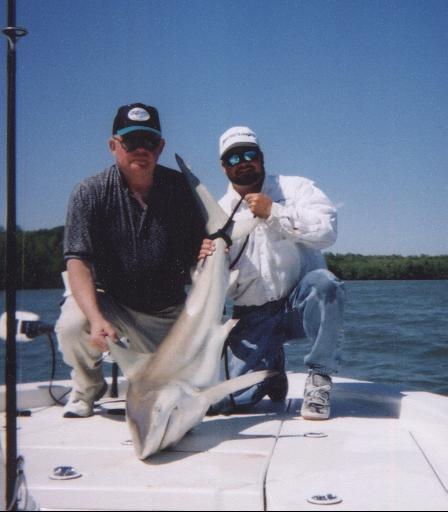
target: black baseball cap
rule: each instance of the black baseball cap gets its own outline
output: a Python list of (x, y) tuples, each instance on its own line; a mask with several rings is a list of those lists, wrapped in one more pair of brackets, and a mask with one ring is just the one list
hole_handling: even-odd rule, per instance
[(158, 111), (154, 107), (140, 103), (135, 103), (127, 105), (120, 106), (114, 120), (112, 134), (122, 136), (135, 131), (143, 131), (151, 133), (158, 138), (162, 136)]

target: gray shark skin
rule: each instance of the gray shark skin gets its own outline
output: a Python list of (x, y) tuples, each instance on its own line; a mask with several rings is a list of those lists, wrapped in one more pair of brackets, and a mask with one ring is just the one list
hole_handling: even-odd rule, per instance
[[(154, 354), (139, 354), (109, 340), (110, 352), (129, 381), (126, 404), (127, 419), (138, 458), (143, 460), (163, 449), (176, 443), (190, 430), (202, 421), (209, 407), (223, 399), (226, 395), (251, 386), (272, 375), (269, 371), (254, 372), (220, 383), (219, 379), (221, 354), (224, 342), (236, 322), (232, 320), (221, 324), (230, 275), (226, 244), (222, 237), (215, 240), (216, 251), (199, 264), (192, 286), (181, 315)], [(226, 224), (228, 217), (207, 190), (191, 172), (177, 154), (176, 159), (196, 198), (206, 221), (206, 230), (211, 235)], [(233, 240), (245, 236), (259, 223), (258, 218), (230, 225), (227, 231)]]

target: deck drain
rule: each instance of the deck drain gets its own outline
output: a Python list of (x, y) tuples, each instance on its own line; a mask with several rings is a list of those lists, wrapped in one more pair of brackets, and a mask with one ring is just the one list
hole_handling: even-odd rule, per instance
[(342, 502), (342, 499), (337, 496), (330, 493), (326, 493), (328, 494), (316, 495), (315, 495), (307, 499), (308, 502), (312, 504), (319, 505), (332, 505), (337, 504)]
[(326, 434), (322, 432), (308, 432), (304, 434), (303, 433), (303, 437), (312, 438), (321, 438), (328, 437), (328, 434)]
[(54, 468), (52, 473), (49, 476), (50, 479), (57, 480), (64, 480), (73, 479), (77, 478), (82, 477), (82, 474), (77, 471), (74, 467), (70, 466), (59, 466)]

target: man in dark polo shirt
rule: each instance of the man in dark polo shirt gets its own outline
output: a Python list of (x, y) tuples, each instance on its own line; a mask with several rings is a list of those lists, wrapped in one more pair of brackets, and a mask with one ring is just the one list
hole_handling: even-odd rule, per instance
[(163, 339), (181, 312), (185, 298), (185, 288), (190, 268), (195, 262), (204, 232), (204, 225), (192, 196), (182, 175), (157, 163), (164, 146), (158, 113), (154, 107), (137, 103), (120, 107), (115, 118), (109, 147), (117, 162), (99, 174), (85, 180), (76, 187), (70, 198), (65, 230), (64, 253), (71, 292), (64, 303), (56, 328), (60, 347), (66, 363), (72, 367), (73, 390), (64, 410), (64, 417), (85, 417), (93, 415), (93, 402), (103, 395), (107, 388), (99, 362), (103, 351), (107, 351), (106, 337), (116, 340), (124, 336), (128, 339), (133, 349), (142, 352), (153, 352)]

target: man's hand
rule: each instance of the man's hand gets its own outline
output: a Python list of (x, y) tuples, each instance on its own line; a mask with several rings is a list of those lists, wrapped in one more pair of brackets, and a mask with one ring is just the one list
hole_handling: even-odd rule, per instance
[(91, 322), (91, 333), (90, 340), (92, 344), (102, 352), (107, 352), (109, 349), (106, 339), (108, 337), (115, 342), (118, 338), (114, 328), (109, 322), (104, 319), (100, 319), (94, 322)]
[(207, 256), (211, 256), (215, 250), (216, 249), (215, 245), (213, 241), (209, 239), (204, 239), (202, 243), (198, 257), (198, 261), (204, 260)]
[(273, 201), (270, 197), (264, 194), (260, 193), (253, 193), (245, 195), (245, 200), (254, 216), (260, 218), (267, 219), (271, 214), (272, 205)]

